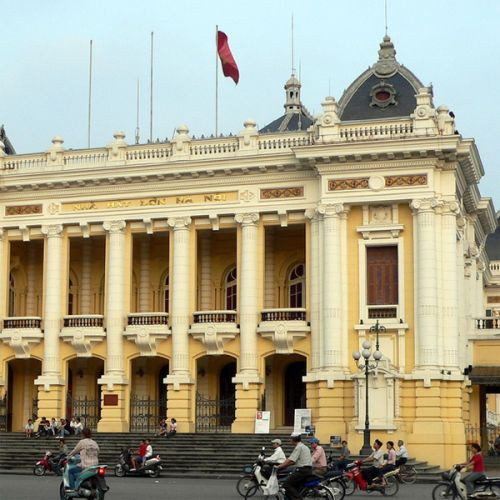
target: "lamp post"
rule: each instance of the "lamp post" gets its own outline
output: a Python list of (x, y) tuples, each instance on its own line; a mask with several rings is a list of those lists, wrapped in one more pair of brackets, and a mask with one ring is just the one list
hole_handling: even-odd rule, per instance
[(375, 330), (369, 329), (377, 333), (376, 350), (372, 353), (372, 346), (370, 340), (365, 340), (362, 345), (363, 349), (362, 352), (356, 351), (352, 355), (354, 360), (358, 363), (362, 357), (365, 363), (360, 363), (359, 368), (364, 371), (365, 379), (365, 425), (363, 433), (364, 437), (362, 449), (360, 451), (360, 455), (368, 455), (372, 453), (370, 432), (369, 411), (369, 392), (368, 388), (369, 380), (369, 372), (377, 367), (378, 363), (382, 359), (382, 354), (379, 349), (379, 345), (378, 334), (381, 328), (386, 328), (380, 326), (377, 321)]

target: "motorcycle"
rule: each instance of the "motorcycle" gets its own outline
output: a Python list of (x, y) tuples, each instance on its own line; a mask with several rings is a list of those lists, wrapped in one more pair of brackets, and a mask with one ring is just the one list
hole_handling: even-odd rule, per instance
[(60, 485), (60, 500), (68, 500), (76, 498), (92, 500), (104, 500), (106, 492), (110, 490), (105, 480), (107, 465), (99, 465), (88, 467), (82, 470), (75, 480), (75, 484), (73, 485), (73, 489), (70, 489), (69, 474), (69, 465), (75, 465), (80, 462), (80, 457), (76, 455), (65, 462), (63, 474), (63, 480)]
[(62, 461), (65, 457), (64, 453), (55, 455), (50, 451), (46, 451), (44, 457), (35, 464), (33, 471), (34, 475), (39, 476), (43, 476), (47, 471), (52, 472), (59, 476), (62, 475)]
[[(443, 498), (467, 500), (468, 496), (466, 486), (462, 479), (461, 471), (462, 465), (455, 465), (448, 471), (442, 473), (442, 480), (434, 488), (432, 494), (433, 500), (443, 499)], [(475, 482), (474, 498), (481, 499), (500, 499), (500, 477), (486, 477)]]
[(384, 496), (392, 496), (396, 495), (399, 489), (399, 484), (395, 476), (399, 475), (399, 469), (397, 468), (383, 475), (382, 478), (375, 478), (372, 483), (370, 488), (363, 476), (361, 469), (361, 460), (356, 460), (356, 461), (348, 465), (343, 475), (344, 482), (346, 486), (346, 495), (352, 495), (357, 487), (360, 491), (366, 491), (370, 492), (377, 491)]
[(160, 455), (157, 455), (147, 460), (144, 465), (132, 471), (132, 464), (130, 458), (132, 454), (131, 450), (127, 450), (123, 449), (120, 455), (118, 464), (115, 467), (115, 476), (120, 477), (125, 477), (126, 475), (135, 476), (146, 476), (156, 478), (160, 475), (162, 468)]

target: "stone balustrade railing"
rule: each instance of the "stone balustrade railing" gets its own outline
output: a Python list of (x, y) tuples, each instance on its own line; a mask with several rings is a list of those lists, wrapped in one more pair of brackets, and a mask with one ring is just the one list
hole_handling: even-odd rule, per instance
[(214, 311), (198, 311), (194, 312), (194, 318), (193, 320), (195, 324), (204, 323), (236, 323), (236, 311), (232, 310), (216, 310)]
[(41, 317), (31, 316), (27, 317), (8, 317), (4, 319), (3, 326), (4, 329), (8, 328), (11, 329), (34, 329), (32, 328), (40, 329), (42, 320)]
[[(202, 138), (196, 139), (189, 136), (186, 127), (170, 141), (139, 145), (126, 145), (124, 133), (115, 133), (115, 140), (106, 147), (76, 150), (62, 148), (62, 139), (58, 137), (54, 138), (52, 147), (46, 152), (31, 154), (0, 156), (0, 171), (5, 175), (14, 174), (19, 171), (42, 171), (46, 169), (77, 169), (113, 166), (173, 162), (177, 160), (190, 160), (235, 157), (251, 154), (263, 155), (289, 152), (293, 148), (315, 144), (315, 131), (307, 131), (259, 134), (257, 128), (246, 128), (240, 135), (215, 138)], [(413, 120), (395, 120), (382, 123), (339, 123), (338, 134), (333, 142), (344, 142), (406, 137), (414, 135)]]
[(261, 321), (306, 321), (306, 308), (279, 308), (277, 309), (265, 309), (261, 311)]
[(368, 305), (368, 318), (371, 319), (397, 318), (397, 305), (386, 305), (382, 306)]
[(168, 325), (168, 313), (162, 312), (146, 312), (144, 313), (130, 313), (128, 316), (128, 325), (135, 326), (142, 326), (146, 325), (150, 326), (155, 325)]
[(91, 314), (89, 315), (68, 315), (64, 317), (63, 321), (64, 327), (68, 328), (79, 327), (103, 327), (104, 318), (103, 315), (95, 315)]
[(500, 317), (484, 317), (480, 318), (475, 318), (475, 323), (476, 329), (483, 330), (499, 330), (499, 334), (500, 332)]

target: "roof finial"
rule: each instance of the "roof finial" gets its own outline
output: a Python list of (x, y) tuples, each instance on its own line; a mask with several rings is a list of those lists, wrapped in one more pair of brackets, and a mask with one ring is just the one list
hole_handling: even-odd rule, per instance
[(390, 76), (397, 71), (399, 65), (396, 59), (396, 51), (390, 37), (386, 34), (380, 44), (380, 48), (378, 52), (379, 56), (378, 62), (373, 66), (374, 71), (377, 76), (382, 77), (386, 77)]

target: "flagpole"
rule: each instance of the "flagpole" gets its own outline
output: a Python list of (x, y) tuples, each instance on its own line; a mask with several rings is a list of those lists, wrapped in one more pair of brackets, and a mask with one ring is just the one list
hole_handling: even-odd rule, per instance
[(153, 43), (154, 32), (151, 32), (151, 44), (150, 51), (151, 49), (150, 60), (150, 115), (150, 142), (153, 143), (153, 53), (154, 47)]
[(88, 104), (88, 120), (87, 143), (87, 147), (90, 148), (91, 134), (91, 108), (92, 86), (92, 62), (93, 42), (94, 41), (90, 40), (89, 55), (89, 81)]
[(215, 65), (215, 138), (218, 134), (218, 25), (216, 25), (215, 38), (215, 60), (216, 64)]

